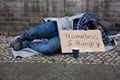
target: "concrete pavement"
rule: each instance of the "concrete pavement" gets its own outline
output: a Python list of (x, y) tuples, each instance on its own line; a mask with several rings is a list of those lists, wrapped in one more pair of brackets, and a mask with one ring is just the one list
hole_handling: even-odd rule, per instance
[(91, 64), (74, 64), (58, 63), (36, 63), (14, 62), (0, 62), (0, 80), (120, 80), (120, 65), (111, 65), (99, 64), (95, 65)]

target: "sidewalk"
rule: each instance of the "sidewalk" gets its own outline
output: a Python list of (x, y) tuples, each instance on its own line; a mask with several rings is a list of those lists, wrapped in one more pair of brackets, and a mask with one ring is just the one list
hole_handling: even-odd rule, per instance
[(23, 62), (38, 63), (68, 63), (83, 64), (106, 64), (115, 65), (119, 65), (120, 63), (120, 39), (118, 39), (119, 44), (118, 45), (115, 49), (110, 51), (104, 52), (94, 53), (96, 52), (90, 53), (82, 53), (77, 60), (73, 58), (73, 55), (71, 54), (55, 53), (57, 54), (47, 56), (45, 55), (41, 55), (41, 54), (39, 55), (26, 58), (18, 59), (13, 58), (13, 56), (12, 56), (9, 44), (10, 44), (10, 40), (14, 37), (10, 37), (9, 35), (9, 37), (1, 35), (0, 36), (0, 62)]
[(74, 59), (72, 56), (72, 54), (67, 54), (57, 53), (53, 55), (45, 56), (47, 55), (41, 55), (29, 57), (28, 58), (16, 59), (12, 56), (9, 44), (10, 44), (10, 40), (13, 38), (1, 35), (0, 38), (0, 80), (120, 80), (120, 39), (118, 39), (119, 44), (118, 45), (116, 48), (116, 49), (109, 51), (105, 52), (93, 53), (85, 53), (80, 55), (78, 59)]
[(51, 63), (22, 63), (24, 62), (20, 63), (15, 63), (1, 62), (0, 65), (0, 80), (120, 80), (120, 65), (102, 65), (104, 64), (98, 65), (82, 64), (75, 64), (55, 63), (49, 64)]

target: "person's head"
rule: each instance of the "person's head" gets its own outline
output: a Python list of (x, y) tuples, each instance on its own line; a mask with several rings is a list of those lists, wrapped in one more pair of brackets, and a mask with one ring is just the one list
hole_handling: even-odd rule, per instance
[(98, 21), (99, 25), (101, 25), (105, 30), (105, 32), (109, 32), (110, 28), (112, 25), (112, 24), (106, 21)]

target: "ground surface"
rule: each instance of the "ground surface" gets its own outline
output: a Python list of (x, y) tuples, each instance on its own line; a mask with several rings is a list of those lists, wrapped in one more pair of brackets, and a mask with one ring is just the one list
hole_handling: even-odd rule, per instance
[(0, 62), (23, 62), (38, 63), (36, 62), (43, 63), (69, 63), (84, 64), (104, 64), (119, 65), (120, 63), (120, 39), (117, 40), (119, 43), (115, 49), (110, 51), (105, 52), (93, 53), (82, 53), (79, 57), (78, 59), (74, 59), (72, 56), (72, 54), (68, 54), (56, 53), (57, 54), (46, 56), (48, 55), (39, 55), (26, 58), (18, 59), (13, 58), (13, 56), (12, 56), (9, 44), (10, 44), (10, 41), (13, 37), (0, 35)]
[(72, 57), (72, 54), (67, 54), (57, 53), (53, 55), (45, 56), (47, 55), (41, 55), (29, 57), (28, 58), (16, 59), (12, 56), (9, 44), (10, 44), (10, 40), (14, 37), (9, 37), (1, 35), (0, 38), (0, 80), (120, 80), (120, 39), (118, 39), (119, 44), (117, 46), (114, 50), (109, 51), (105, 52), (93, 53), (82, 53), (77, 60)]
[(74, 64), (58, 63), (30, 63), (26, 62), (28, 63), (21, 62), (17, 63), (11, 62), (10, 63), (6, 62), (1, 62), (0, 65), (0, 80), (120, 80), (120, 65), (112, 65), (96, 64), (98, 65), (94, 64)]

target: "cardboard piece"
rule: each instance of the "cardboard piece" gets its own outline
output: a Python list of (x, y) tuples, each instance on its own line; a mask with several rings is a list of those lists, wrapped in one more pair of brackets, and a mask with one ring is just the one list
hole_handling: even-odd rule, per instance
[(60, 33), (60, 37), (61, 45), (62, 53), (72, 53), (72, 48), (77, 48), (81, 49), (78, 51), (83, 52), (96, 52), (96, 51), (98, 52), (105, 51), (105, 49), (102, 39), (101, 32), (98, 30), (85, 30), (87, 31), (83, 30), (61, 30)]

